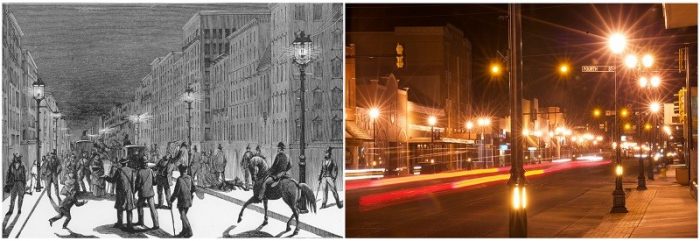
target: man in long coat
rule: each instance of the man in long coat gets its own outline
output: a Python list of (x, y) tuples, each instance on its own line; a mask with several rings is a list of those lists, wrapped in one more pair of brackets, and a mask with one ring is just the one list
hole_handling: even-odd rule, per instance
[(287, 172), (291, 169), (291, 165), (288, 158), (284, 152), (285, 146), (282, 142), (278, 142), (278, 152), (276, 156), (272, 165), (268, 171), (269, 173), (268, 177), (266, 177), (264, 182), (258, 194), (258, 199), (263, 200), (267, 186), (273, 183), (278, 181), (284, 177), (288, 177)]
[(188, 210), (192, 206), (193, 194), (196, 190), (193, 179), (186, 173), (187, 167), (180, 165), (178, 170), (183, 174), (177, 179), (173, 194), (169, 199), (171, 203), (177, 200), (178, 202), (177, 206), (179, 211), (182, 223), (182, 231), (175, 237), (183, 237), (188, 238), (192, 236), (192, 230), (187, 215)]
[(155, 170), (156, 168), (156, 177), (155, 179), (157, 187), (158, 199), (158, 207), (164, 207), (163, 202), (164, 197), (168, 205), (166, 206), (169, 208), (171, 207), (171, 203), (169, 202), (170, 190), (170, 186), (169, 177), (173, 171), (174, 166), (171, 162), (172, 155), (168, 153), (161, 158), (156, 165)]
[(6, 215), (12, 214), (15, 204), (15, 200), (17, 200), (18, 208), (17, 215), (21, 214), (26, 182), (26, 169), (21, 160), (21, 155), (19, 156), (15, 156), (9, 168), (8, 169), (5, 182), (5, 186), (10, 187), (11, 199), (10, 206)]
[(217, 183), (222, 183), (226, 180), (225, 177), (225, 169), (227, 162), (225, 155), (223, 151), (223, 147), (219, 143), (216, 153), (215, 152), (212, 162), (213, 166), (213, 171), (217, 180)]
[(155, 175), (151, 169), (147, 167), (147, 162), (144, 158), (138, 162), (139, 168), (137, 172), (136, 183), (136, 190), (139, 196), (137, 203), (137, 207), (138, 219), (137, 225), (144, 225), (144, 216), (143, 207), (147, 205), (149, 208), (152, 219), (153, 225), (152, 229), (159, 229), (158, 215), (157, 214), (154, 202), (154, 198), (155, 194), (153, 190), (153, 178)]
[(127, 229), (133, 229), (132, 220), (132, 211), (135, 207), (134, 201), (135, 177), (134, 170), (128, 166), (128, 159), (121, 159), (121, 166), (113, 169), (113, 173), (109, 176), (107, 180), (114, 183), (116, 187), (115, 208), (117, 212), (117, 221), (113, 227), (118, 228), (123, 228), (123, 212), (126, 212), (127, 216)]
[(250, 163), (250, 159), (254, 156), (250, 149), (250, 145), (246, 146), (246, 150), (243, 155), (240, 162), (244, 176), (244, 185), (247, 189), (252, 187), (252, 180), (253, 178), (249, 170)]
[(336, 187), (336, 181), (338, 174), (338, 168), (335, 162), (331, 157), (332, 148), (330, 146), (326, 151), (318, 179), (319, 182), (323, 191), (322, 209), (327, 207), (328, 191), (331, 191), (336, 201), (337, 208), (341, 208), (343, 207), (342, 203), (339, 198)]
[(50, 188), (53, 183), (55, 190), (55, 192), (59, 202), (61, 202), (61, 197), (59, 194), (59, 189), (58, 185), (59, 179), (59, 175), (62, 169), (61, 164), (56, 154), (56, 149), (53, 149), (53, 151), (47, 162), (45, 166), (42, 166), (44, 178), (45, 178), (46, 188), (48, 188), (47, 193), (49, 198), (52, 199)]

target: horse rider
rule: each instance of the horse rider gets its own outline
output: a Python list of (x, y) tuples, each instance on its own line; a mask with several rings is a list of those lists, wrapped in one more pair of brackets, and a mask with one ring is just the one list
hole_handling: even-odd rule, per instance
[(11, 192), (10, 206), (6, 215), (12, 214), (15, 205), (15, 201), (17, 198), (18, 210), (17, 215), (21, 214), (26, 182), (26, 169), (21, 160), (22, 155), (17, 156), (13, 154), (14, 157), (10, 166), (7, 171), (4, 192)]
[(250, 161), (253, 156), (253, 154), (250, 149), (250, 145), (249, 144), (246, 146), (246, 150), (243, 155), (240, 162), (241, 167), (243, 167), (244, 179), (244, 185), (246, 189), (251, 188), (252, 186), (252, 179), (255, 178), (251, 176), (252, 174), (248, 167), (250, 166)]
[(331, 159), (332, 149), (330, 146), (326, 151), (324, 155), (324, 159), (318, 179), (319, 182), (323, 191), (323, 199), (321, 209), (327, 208), (328, 191), (331, 191), (336, 202), (338, 209), (343, 207), (342, 203), (339, 198), (336, 187), (336, 181), (338, 174), (338, 168), (334, 160)]
[(263, 200), (267, 186), (277, 182), (281, 179), (287, 177), (288, 179), (288, 172), (291, 168), (291, 165), (285, 153), (284, 154), (285, 147), (284, 143), (280, 142), (278, 144), (278, 152), (270, 169), (268, 170), (269, 174), (264, 180), (263, 184), (258, 194), (258, 199)]

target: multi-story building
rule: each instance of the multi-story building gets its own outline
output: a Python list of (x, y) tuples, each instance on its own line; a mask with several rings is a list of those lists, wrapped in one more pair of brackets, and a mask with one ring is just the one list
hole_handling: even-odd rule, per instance
[[(271, 86), (271, 110), (267, 121), (272, 124), (269, 130), (273, 133), (271, 137), (273, 143), (281, 141), (287, 144), (293, 175), (299, 175), (299, 134), (303, 129), (306, 134), (306, 174), (304, 182), (315, 186), (314, 180), (319, 174), (324, 152), (329, 147), (333, 147), (333, 157), (340, 161), (344, 152), (342, 147), (343, 129), (343, 99), (342, 95), (343, 77), (342, 67), (343, 49), (342, 39), (343, 33), (343, 16), (342, 3), (307, 3), (289, 4), (273, 3), (269, 5), (271, 13)], [(300, 92), (300, 83), (299, 66), (293, 62), (291, 48), (296, 35), (302, 31), (309, 35), (313, 43), (312, 61), (306, 65), (306, 92)], [(300, 107), (298, 99), (300, 94), (305, 94), (306, 106)], [(306, 122), (300, 123), (300, 114), (304, 107)]]
[(201, 143), (212, 140), (211, 123), (211, 84), (209, 80), (209, 72), (214, 58), (228, 51), (226, 36), (256, 17), (269, 14), (267, 9), (263, 7), (257, 9), (247, 8), (241, 12), (231, 11), (201, 11), (193, 15), (183, 27), (183, 37), (182, 41), (184, 82), (192, 87), (197, 93), (197, 101), (193, 103), (192, 116), (192, 143)]
[(21, 144), (19, 153), (21, 153), (28, 160), (30, 156), (32, 160), (36, 159), (36, 110), (36, 102), (31, 93), (33, 93), (33, 84), (38, 78), (38, 69), (29, 50), (23, 50), (23, 65), (24, 77), (21, 86), (21, 107), (22, 125)]
[[(2, 138), (4, 156), (2, 158), (4, 163), (9, 163), (12, 157), (12, 153), (20, 154), (20, 135), (22, 131), (21, 105), (24, 91), (22, 84), (24, 81), (22, 39), (24, 34), (21, 29), (14, 16), (7, 8), (3, 8), (3, 26), (2, 30), (3, 34), (3, 71), (2, 75), (3, 109), (3, 134)], [(25, 157), (25, 164), (32, 164)]]
[[(241, 159), (247, 145), (254, 149), (256, 144), (261, 146), (263, 155), (270, 156), (274, 153), (272, 148), (273, 144), (269, 137), (271, 132), (267, 130), (267, 116), (269, 112), (269, 103), (270, 91), (269, 84), (270, 68), (270, 31), (269, 14), (253, 19), (227, 37), (230, 52), (223, 54), (216, 58), (210, 72), (210, 79), (214, 90), (212, 106), (213, 120), (213, 137), (212, 146), (221, 145), (226, 155), (236, 160)], [(227, 171), (231, 176), (242, 174), (237, 166), (232, 166), (233, 168)]]

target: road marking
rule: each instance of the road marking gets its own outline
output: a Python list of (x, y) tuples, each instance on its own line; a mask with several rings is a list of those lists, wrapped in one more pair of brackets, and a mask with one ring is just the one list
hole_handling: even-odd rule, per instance
[(17, 233), (15, 237), (16, 238), (18, 238), (22, 232), (28, 221), (31, 217), (33, 213), (38, 205), (43, 196), (46, 192), (48, 188), (45, 188), (40, 195), (35, 203), (27, 217), (23, 223), (20, 229)]
[[(341, 236), (313, 226), (305, 223), (299, 220), (299, 228), (301, 229), (322, 237), (335, 238), (343, 238)], [(220, 193), (207, 188), (203, 191), (210, 195), (241, 206), (246, 202)], [(268, 216), (270, 217), (286, 223), (289, 218), (281, 214), (275, 212), (268, 209)], [(248, 208), (253, 210), (259, 213), (264, 214), (264, 208), (254, 205), (249, 205)]]

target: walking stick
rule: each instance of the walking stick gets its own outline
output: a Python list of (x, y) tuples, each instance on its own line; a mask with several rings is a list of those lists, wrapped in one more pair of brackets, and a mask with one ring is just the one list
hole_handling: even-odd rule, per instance
[(174, 222), (174, 216), (172, 208), (173, 208), (171, 203), (170, 207), (170, 211), (172, 224), (173, 232), (173, 236), (176, 236)]
[(316, 190), (315, 201), (318, 201), (318, 194), (320, 189), (321, 183), (322, 185), (322, 180), (320, 181), (319, 182)]

